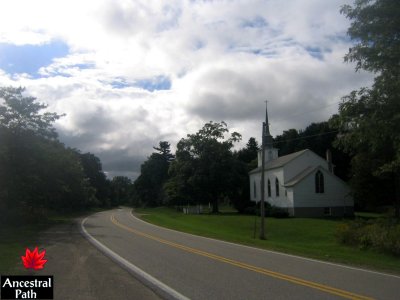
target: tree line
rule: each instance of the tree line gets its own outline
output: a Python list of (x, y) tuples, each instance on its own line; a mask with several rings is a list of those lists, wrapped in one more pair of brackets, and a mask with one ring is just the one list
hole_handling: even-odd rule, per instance
[(115, 177), (111, 180), (107, 179), (103, 171), (100, 159), (91, 153), (82, 153), (78, 150), (67, 147), (59, 141), (53, 123), (64, 115), (47, 112), (41, 113), (48, 106), (38, 102), (36, 98), (25, 95), (23, 88), (4, 87), (0, 89), (0, 142), (0, 207), (1, 221), (6, 222), (26, 220), (45, 216), (49, 210), (60, 211), (74, 211), (86, 209), (93, 207), (108, 207), (129, 201), (125, 192), (131, 184), (130, 180), (123, 177)]
[[(218, 204), (222, 202), (231, 204), (240, 212), (252, 211), (255, 204), (250, 201), (250, 186), (248, 173), (257, 166), (257, 154), (261, 147), (256, 138), (251, 137), (243, 148), (234, 151), (234, 143), (241, 141), (241, 135), (237, 132), (230, 134), (226, 122), (216, 123), (211, 121), (205, 124), (196, 134), (189, 134), (178, 142), (175, 154), (171, 154), (170, 142), (160, 141), (159, 145), (142, 165), (140, 175), (133, 184), (132, 203), (137, 206), (155, 206), (166, 205), (175, 206), (198, 205), (212, 205), (213, 212), (218, 212)], [(328, 149), (332, 152), (332, 157), (335, 168), (335, 174), (345, 181), (351, 180), (354, 176), (351, 166), (351, 156), (335, 146), (338, 132), (330, 120), (324, 122), (312, 123), (303, 130), (291, 129), (285, 131), (273, 139), (273, 146), (279, 149), (279, 155), (281, 156), (305, 149), (309, 149), (324, 158)], [(372, 196), (368, 198), (362, 197), (357, 199), (358, 209), (374, 208), (370, 206), (375, 202), (381, 205), (391, 203), (380, 195), (377, 202)], [(335, 115), (330, 119), (336, 119)]]

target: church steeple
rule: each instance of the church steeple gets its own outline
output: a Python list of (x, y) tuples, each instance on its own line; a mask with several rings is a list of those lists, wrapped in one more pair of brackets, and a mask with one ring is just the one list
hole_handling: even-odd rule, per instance
[(263, 136), (265, 143), (265, 148), (268, 149), (272, 149), (273, 147), (273, 139), (270, 133), (269, 128), (268, 116), (267, 101), (266, 102), (266, 114), (265, 119)]
[[(277, 158), (278, 158), (278, 149), (274, 148), (273, 145), (273, 141), (272, 134), (271, 136), (269, 129), (268, 114), (267, 103), (266, 105), (266, 109), (265, 122), (263, 122), (262, 131), (262, 139), (263, 143), (265, 146), (265, 161), (266, 163)], [(258, 153), (258, 166), (260, 167), (262, 163), (262, 151), (261, 149)]]

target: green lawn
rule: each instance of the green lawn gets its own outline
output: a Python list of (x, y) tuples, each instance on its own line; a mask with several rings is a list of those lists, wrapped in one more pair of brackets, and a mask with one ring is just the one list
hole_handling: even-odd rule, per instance
[(48, 227), (40, 223), (40, 225), (36, 225), (12, 227), (1, 227), (0, 232), (0, 274), (7, 274), (11, 272), (16, 275), (17, 265), (19, 264), (23, 265), (20, 256), (25, 255), (25, 250), (27, 246), (33, 244), (38, 240), (41, 231)]
[(24, 224), (0, 225), (0, 274), (19, 274), (20, 267), (22, 264), (21, 256), (25, 254), (25, 250), (28, 245), (36, 245), (42, 232), (50, 227), (58, 224), (72, 222), (74, 218), (94, 212), (99, 210), (91, 210), (91, 211), (75, 213), (65, 213), (67, 214), (53, 213), (49, 214), (47, 220), (42, 220), (28, 224)]
[(144, 209), (134, 209), (141, 214), (142, 219), (151, 223), (177, 230), (199, 235), (247, 245), (319, 259), (392, 272), (400, 274), (400, 258), (370, 250), (363, 250), (342, 245), (337, 243), (334, 236), (335, 228), (342, 220), (324, 219), (294, 218), (283, 219), (266, 218), (266, 240), (258, 240), (260, 219), (257, 219), (257, 229), (256, 238), (254, 238), (254, 216), (239, 215), (235, 213), (225, 213), (217, 215), (206, 214), (196, 215), (187, 215), (168, 208)]

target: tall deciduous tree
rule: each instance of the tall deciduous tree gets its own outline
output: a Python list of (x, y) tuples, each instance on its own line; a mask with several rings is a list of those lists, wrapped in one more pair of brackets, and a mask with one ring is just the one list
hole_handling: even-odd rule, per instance
[(235, 160), (231, 149), (234, 143), (241, 139), (241, 135), (235, 132), (226, 140), (225, 135), (228, 131), (226, 122), (216, 123), (211, 121), (203, 126), (196, 134), (189, 134), (187, 137), (180, 140), (177, 146), (176, 157), (171, 166), (171, 178), (166, 185), (166, 190), (169, 197), (173, 197), (190, 200), (191, 199), (199, 203), (213, 203), (213, 212), (218, 212), (218, 205), (219, 201), (222, 197), (227, 196), (235, 189), (235, 167)]
[(354, 176), (364, 176), (356, 170), (365, 170), (366, 166), (359, 167), (359, 163), (368, 164), (368, 170), (375, 178), (391, 180), (392, 194), (395, 199), (395, 215), (400, 218), (400, 87), (400, 0), (356, 0), (354, 6), (346, 5), (342, 7), (341, 12), (352, 21), (348, 34), (355, 43), (346, 56), (345, 61), (356, 63), (356, 70), (362, 69), (376, 73), (373, 86), (355, 91), (344, 97), (339, 109), (339, 116), (335, 121), (337, 127), (342, 129), (338, 139), (338, 146), (354, 156), (352, 161)]
[(38, 103), (34, 97), (24, 96), (22, 88), (0, 88), (0, 116), (0, 209), (9, 214), (1, 213), (2, 217), (7, 217), (13, 211), (18, 214), (23, 213), (27, 216), (31, 216), (37, 213), (44, 213), (47, 209), (66, 210), (76, 210), (96, 203), (93, 190), (85, 178), (77, 152), (66, 147), (56, 139), (57, 135), (52, 123), (61, 116), (55, 113), (42, 112), (46, 105)]
[(387, 76), (391, 75), (398, 77), (400, 70), (399, 59), (399, 55), (400, 38), (399, 34), (400, 24), (400, 4), (398, 0), (355, 0), (353, 7), (349, 5), (344, 5), (341, 9), (341, 13), (345, 15), (352, 22), (348, 30), (348, 34), (352, 40), (356, 42), (354, 46), (350, 48), (345, 57), (346, 62), (356, 62), (356, 70), (362, 69)]
[(258, 143), (254, 137), (251, 137), (248, 141), (245, 147), (241, 149), (235, 153), (234, 172), (232, 174), (236, 180), (237, 184), (231, 196), (231, 203), (240, 213), (245, 212), (246, 208), (255, 205), (250, 200), (250, 186), (249, 177), (248, 173), (253, 169), (257, 167), (257, 156), (259, 149)]
[(4, 87), (0, 89), (0, 99), (4, 99), (4, 104), (0, 106), (0, 125), (9, 129), (13, 134), (17, 134), (28, 131), (36, 135), (39, 135), (48, 138), (56, 138), (57, 134), (53, 126), (53, 123), (62, 116), (56, 113), (46, 112), (42, 113), (40, 112), (48, 106), (42, 103), (38, 103), (35, 97), (22, 95), (25, 89), (21, 87), (17, 88), (9, 87)]

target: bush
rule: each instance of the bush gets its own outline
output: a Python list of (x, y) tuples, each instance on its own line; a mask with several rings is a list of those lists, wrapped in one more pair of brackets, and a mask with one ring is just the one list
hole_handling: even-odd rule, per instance
[(289, 213), (288, 213), (287, 209), (281, 208), (282, 207), (272, 206), (270, 212), (270, 216), (276, 218), (287, 218), (289, 217)]
[(260, 211), (258, 207), (256, 206), (251, 206), (244, 209), (243, 214), (254, 215), (259, 215), (260, 213)]
[(400, 256), (400, 225), (397, 221), (390, 219), (379, 219), (366, 221), (361, 219), (355, 219), (357, 220), (339, 224), (336, 229), (335, 235), (338, 241), (341, 243), (360, 247), (362, 249), (368, 249), (370, 248), (386, 252)]
[[(281, 218), (285, 218), (289, 217), (289, 214), (287, 209), (271, 205), (270, 203), (266, 202), (265, 203), (265, 216), (268, 217)], [(243, 213), (247, 214), (256, 215), (254, 214), (260, 215), (260, 205), (258, 202), (257, 205), (248, 207), (245, 209)]]
[(389, 233), (388, 232), (387, 239), (384, 244), (384, 248), (387, 249), (391, 249), (391, 252), (395, 254), (400, 256), (400, 225), (396, 225)]
[(347, 223), (342, 223), (337, 226), (335, 234), (336, 239), (341, 243), (350, 245), (354, 245), (357, 244), (357, 240), (355, 238), (354, 230), (352, 230), (351, 226)]

